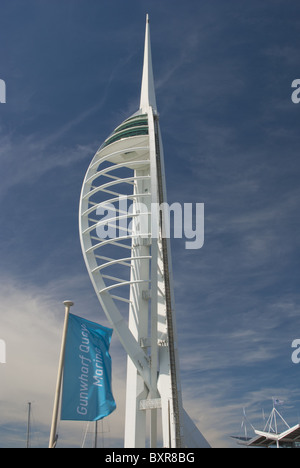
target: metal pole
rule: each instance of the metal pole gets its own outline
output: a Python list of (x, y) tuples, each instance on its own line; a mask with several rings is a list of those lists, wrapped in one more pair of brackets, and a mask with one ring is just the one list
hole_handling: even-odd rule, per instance
[(27, 441), (26, 448), (30, 448), (30, 424), (31, 408), (31, 402), (28, 402), (28, 413), (27, 430)]
[(95, 433), (94, 444), (94, 448), (99, 448), (97, 447), (98, 431), (98, 421), (95, 421)]
[(62, 379), (64, 362), (65, 348), (66, 338), (68, 325), (69, 313), (70, 307), (75, 304), (71, 301), (64, 301), (65, 309), (65, 317), (63, 333), (61, 348), (58, 371), (56, 387), (54, 404), (53, 411), (51, 429), (49, 443), (49, 448), (55, 448), (56, 442), (56, 438), (57, 438), (56, 434), (58, 415), (60, 396)]

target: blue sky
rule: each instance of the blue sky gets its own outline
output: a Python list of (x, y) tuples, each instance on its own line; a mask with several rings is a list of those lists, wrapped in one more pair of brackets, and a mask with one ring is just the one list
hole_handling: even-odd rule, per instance
[[(291, 342), (300, 336), (300, 295), (299, 290), (300, 106), (291, 101), (291, 82), (300, 77), (299, 64), (300, 6), (294, 1), (282, 0), (242, 2), (237, 0), (196, 0), (155, 2), (147, 0), (26, 0), (2, 0), (0, 19), (0, 79), (5, 80), (7, 89), (6, 104), (0, 104), (0, 280), (0, 338), (7, 342), (7, 364), (0, 364), (0, 447), (25, 446), (27, 401), (33, 401), (34, 429), (33, 445), (47, 446), (63, 318), (62, 301), (69, 298), (75, 301), (74, 313), (107, 325), (89, 280), (80, 249), (78, 230), (78, 203), (84, 174), (96, 150), (113, 129), (138, 109), (142, 68), (145, 15), (150, 14), (153, 64), (164, 149), (169, 202), (205, 203), (205, 243), (201, 250), (185, 250), (184, 238), (172, 240), (176, 304), (184, 404), (213, 447), (235, 446), (228, 436), (239, 433), (244, 406), (251, 422), (259, 428), (263, 427), (262, 410), (271, 411), (272, 395), (285, 401), (281, 411), (291, 425), (300, 420), (300, 367), (291, 362)], [(121, 447), (123, 434), (125, 379), (125, 356), (115, 336), (111, 350), (113, 362), (115, 397), (119, 408), (106, 420), (107, 444)], [(72, 423), (60, 423), (60, 446), (80, 445), (82, 427)]]

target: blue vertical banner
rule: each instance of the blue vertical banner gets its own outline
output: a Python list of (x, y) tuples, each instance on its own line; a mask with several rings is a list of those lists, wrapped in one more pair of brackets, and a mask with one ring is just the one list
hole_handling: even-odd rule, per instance
[(115, 410), (116, 406), (113, 396), (111, 386), (111, 358), (109, 352), (110, 343), (113, 330), (69, 313), (68, 327), (66, 339), (65, 352), (61, 414), (61, 420), (68, 420), (95, 421), (105, 417)]

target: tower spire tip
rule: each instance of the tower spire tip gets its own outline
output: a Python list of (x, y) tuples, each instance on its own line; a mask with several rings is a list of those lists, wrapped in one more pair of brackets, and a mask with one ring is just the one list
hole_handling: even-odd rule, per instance
[(152, 65), (151, 48), (150, 41), (150, 35), (149, 16), (147, 12), (146, 19), (145, 44), (144, 51), (144, 58), (143, 69), (142, 82), (140, 104), (140, 109), (145, 109), (150, 106), (156, 111), (156, 99), (155, 94), (153, 74)]

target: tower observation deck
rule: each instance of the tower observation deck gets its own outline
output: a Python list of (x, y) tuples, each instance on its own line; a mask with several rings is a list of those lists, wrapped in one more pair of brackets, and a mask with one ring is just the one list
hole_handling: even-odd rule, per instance
[[(102, 144), (92, 160), (85, 176), (80, 199), (79, 218), (80, 238), (84, 259), (95, 291), (104, 311), (128, 355), (127, 364), (125, 427), (124, 446), (130, 448), (160, 445), (173, 448), (190, 447), (210, 447), (207, 442), (183, 408), (179, 367), (170, 241), (164, 234), (166, 215), (164, 211), (167, 199), (163, 149), (158, 117), (153, 76), (150, 40), (149, 19), (147, 14), (146, 24), (144, 58), (139, 110), (119, 125)], [(147, 423), (146, 413), (150, 413), (150, 424)]]

